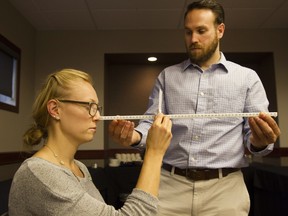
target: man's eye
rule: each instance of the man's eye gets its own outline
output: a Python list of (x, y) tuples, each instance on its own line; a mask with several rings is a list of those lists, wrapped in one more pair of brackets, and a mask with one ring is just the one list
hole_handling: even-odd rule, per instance
[(203, 34), (207, 31), (205, 29), (201, 29), (199, 30), (198, 31), (199, 34)]

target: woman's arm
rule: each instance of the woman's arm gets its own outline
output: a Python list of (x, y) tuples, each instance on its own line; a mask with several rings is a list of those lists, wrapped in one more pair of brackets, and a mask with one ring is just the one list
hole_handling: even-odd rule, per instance
[(158, 196), (158, 192), (160, 180), (160, 175), (163, 157), (170, 143), (172, 136), (171, 130), (172, 126), (172, 123), (170, 119), (162, 114), (158, 114), (155, 118), (154, 122), (149, 130), (146, 145), (146, 150), (142, 167), (140, 175), (137, 183), (136, 188), (140, 189), (155, 196)]

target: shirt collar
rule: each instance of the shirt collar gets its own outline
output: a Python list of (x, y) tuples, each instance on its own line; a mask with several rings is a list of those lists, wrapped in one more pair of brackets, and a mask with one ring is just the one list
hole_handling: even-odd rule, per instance
[[(215, 62), (214, 67), (216, 68), (223, 68), (227, 73), (228, 71), (228, 62), (225, 57), (223, 53), (221, 51), (220, 56), (221, 54), (220, 59), (216, 64)], [(188, 59), (183, 62), (183, 73), (187, 68), (191, 67), (190, 66), (195, 68), (199, 68), (196, 64), (192, 63), (191, 63), (190, 59)]]

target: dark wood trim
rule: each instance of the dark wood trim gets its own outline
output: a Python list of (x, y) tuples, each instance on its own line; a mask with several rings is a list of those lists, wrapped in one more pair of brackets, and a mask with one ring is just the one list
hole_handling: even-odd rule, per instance
[[(80, 150), (76, 153), (75, 158), (78, 159), (88, 159), (86, 160), (93, 159), (108, 159), (109, 157), (113, 157), (117, 153), (141, 153), (138, 149), (130, 148), (126, 149), (122, 148), (124, 149), (119, 149), (99, 150)], [(23, 162), (26, 158), (30, 157), (33, 153), (33, 152), (29, 153), (23, 152), (3, 152), (5, 153), (0, 153), (0, 165), (4, 165), (8, 164), (19, 163)], [(288, 148), (274, 148), (273, 152), (266, 156), (264, 157), (288, 157)], [(247, 152), (246, 150), (246, 154), (249, 154), (248, 150)]]
[(268, 155), (265, 157), (288, 157), (288, 148), (274, 148), (273, 152), (272, 152)]
[(19, 163), (23, 161), (27, 158), (31, 156), (32, 154), (33, 153), (19, 152), (2, 152), (4, 153), (0, 153), (0, 165), (11, 164), (15, 163)]
[[(280, 157), (288, 157), (288, 148), (284, 148), (274, 147), (274, 149), (271, 153), (266, 156), (263, 157), (273, 157), (271, 158)], [(252, 154), (248, 151), (248, 150), (247, 148), (245, 151), (245, 154), (250, 155)]]
[(115, 157), (113, 156), (117, 153), (138, 153), (139, 151), (139, 150), (131, 148), (127, 148), (129, 149), (117, 149), (99, 150), (80, 150), (76, 153), (75, 158), (78, 159), (106, 159), (110, 157)]
[[(140, 151), (139, 150), (131, 148), (127, 149), (122, 148), (124, 149), (119, 149), (99, 150), (78, 150), (75, 156), (76, 159), (106, 159), (110, 157), (115, 157), (113, 156), (117, 153), (137, 153)], [(26, 159), (33, 155), (34, 152), (29, 153), (23, 152), (2, 152), (4, 153), (0, 153), (0, 165), (4, 165), (8, 164), (19, 163), (23, 162)]]

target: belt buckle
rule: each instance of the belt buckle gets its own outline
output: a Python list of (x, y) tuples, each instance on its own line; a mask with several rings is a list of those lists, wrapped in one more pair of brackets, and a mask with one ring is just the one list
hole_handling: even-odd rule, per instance
[[(194, 181), (204, 180), (208, 180), (212, 178), (211, 177), (209, 174), (209, 170), (205, 170), (189, 169), (190, 168), (186, 169), (186, 178)], [(218, 176), (217, 177), (218, 179)]]
[(197, 171), (196, 169), (192, 169), (186, 168), (186, 178), (190, 180), (196, 180), (200, 178), (201, 178), (201, 172), (197, 172)]

